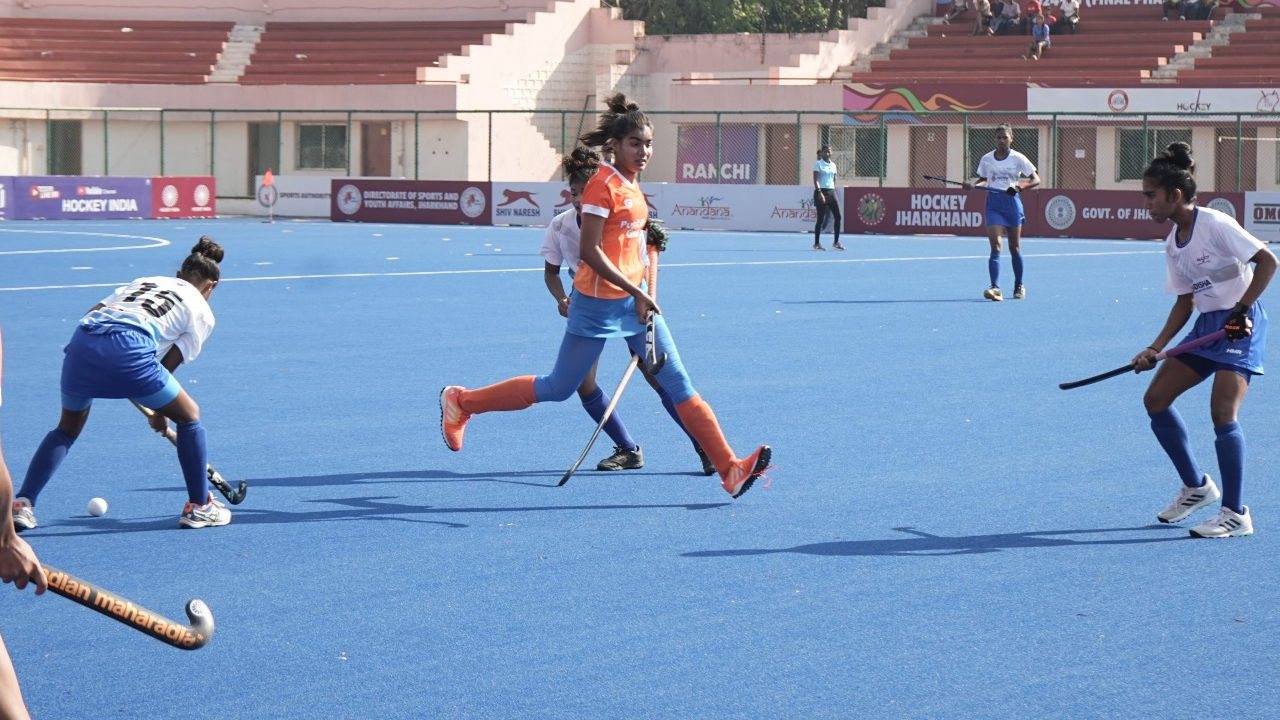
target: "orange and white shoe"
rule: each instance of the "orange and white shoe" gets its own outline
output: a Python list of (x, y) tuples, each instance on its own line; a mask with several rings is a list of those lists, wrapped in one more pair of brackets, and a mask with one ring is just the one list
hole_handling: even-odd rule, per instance
[(449, 449), (456, 452), (462, 449), (465, 427), (472, 415), (462, 410), (458, 402), (458, 396), (464, 388), (457, 386), (446, 386), (441, 392), (440, 397), (442, 434), (445, 442)]
[(725, 472), (721, 473), (723, 489), (734, 498), (738, 498), (748, 490), (768, 466), (771, 459), (771, 450), (769, 446), (763, 445), (753, 453), (745, 458), (737, 460)]

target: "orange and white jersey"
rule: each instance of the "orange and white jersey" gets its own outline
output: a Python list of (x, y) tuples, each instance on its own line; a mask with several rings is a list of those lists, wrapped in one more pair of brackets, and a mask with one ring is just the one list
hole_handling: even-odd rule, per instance
[[(644, 229), (648, 216), (647, 202), (637, 183), (627, 180), (611, 165), (602, 163), (597, 173), (587, 182), (582, 199), (582, 213), (604, 218), (601, 245), (602, 251), (626, 278), (635, 285), (640, 286), (645, 273), (644, 250), (645, 233)], [(628, 292), (601, 277), (585, 263), (581, 263), (574, 280), (574, 287), (578, 292), (598, 298), (615, 299), (627, 297)]]

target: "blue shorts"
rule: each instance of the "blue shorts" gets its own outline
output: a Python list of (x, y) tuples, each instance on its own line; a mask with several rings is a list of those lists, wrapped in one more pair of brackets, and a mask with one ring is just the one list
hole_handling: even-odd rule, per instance
[(572, 294), (569, 308), (568, 323), (566, 330), (569, 334), (591, 338), (611, 338), (628, 337), (645, 333), (645, 329), (636, 316), (635, 299), (631, 295), (618, 299), (603, 299), (580, 293), (575, 290)]
[(989, 192), (986, 203), (986, 226), (1021, 227), (1025, 222), (1024, 208), (1019, 195), (1011, 196), (1005, 193)]
[(156, 355), (158, 348), (153, 338), (146, 332), (133, 326), (112, 324), (77, 328), (65, 350), (61, 379), (62, 404), (65, 409), (75, 411), (87, 409), (95, 398), (130, 398), (149, 408), (155, 409), (167, 404), (177, 397), (181, 390), (177, 381), (160, 363)]
[[(1260, 302), (1255, 302), (1250, 312), (1250, 318), (1253, 323), (1252, 336), (1233, 342), (1225, 339), (1217, 341), (1176, 357), (1204, 379), (1221, 370), (1237, 372), (1247, 380), (1252, 376), (1264, 374), (1263, 364), (1268, 320), (1265, 310)], [(1189, 333), (1178, 341), (1178, 345), (1209, 334), (1222, 328), (1230, 314), (1230, 309), (1200, 314)]]

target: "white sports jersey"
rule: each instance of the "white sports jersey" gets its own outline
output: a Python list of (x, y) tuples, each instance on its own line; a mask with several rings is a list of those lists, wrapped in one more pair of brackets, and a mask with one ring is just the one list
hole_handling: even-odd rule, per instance
[(550, 264), (558, 266), (567, 266), (571, 274), (575, 274), (580, 263), (580, 229), (575, 208), (571, 207), (553, 218), (547, 229), (539, 254)]
[(976, 177), (986, 178), (988, 187), (997, 190), (1006, 190), (1010, 187), (1019, 183), (1021, 177), (1030, 177), (1035, 171), (1035, 167), (1026, 156), (1015, 150), (1011, 149), (1008, 155), (1002, 160), (997, 160), (993, 150), (982, 157), (975, 173)]
[(1265, 247), (1261, 241), (1242, 228), (1232, 216), (1206, 207), (1196, 207), (1191, 233), (1185, 245), (1178, 247), (1176, 224), (1166, 239), (1167, 272), (1166, 291), (1176, 295), (1193, 294), (1197, 310), (1203, 313), (1232, 308), (1240, 300), (1253, 278), (1253, 270), (1249, 261), (1257, 252)]
[(139, 327), (151, 334), (158, 346), (157, 357), (163, 358), (171, 347), (176, 345), (182, 353), (184, 364), (195, 360), (215, 326), (215, 317), (206, 299), (187, 281), (174, 277), (144, 277), (119, 288), (100, 303), (105, 307), (90, 312), (81, 319), (80, 325), (90, 327), (113, 324), (127, 324)]

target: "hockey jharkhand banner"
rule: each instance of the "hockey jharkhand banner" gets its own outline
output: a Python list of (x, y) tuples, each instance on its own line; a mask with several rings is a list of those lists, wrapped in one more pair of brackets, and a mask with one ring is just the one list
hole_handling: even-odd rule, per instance
[(13, 219), (124, 219), (152, 217), (152, 178), (146, 177), (28, 176), (14, 179)]
[(490, 182), (421, 181), (403, 180), (373, 180), (365, 178), (346, 178), (331, 180), (332, 197), (330, 219), (336, 222), (369, 222), (474, 225), (490, 225)]
[[(987, 194), (985, 190), (881, 188), (845, 188), (845, 226), (848, 232), (913, 235), (929, 234), (983, 237), (987, 236), (985, 207)], [(1035, 189), (1022, 194), (1025, 218), (1022, 234), (1027, 237), (1114, 238), (1164, 239), (1169, 227), (1154, 223), (1145, 208), (1141, 194), (1136, 191), (1076, 190)], [(1224, 212), (1243, 222), (1244, 193), (1201, 192), (1196, 195), (1199, 204)]]

